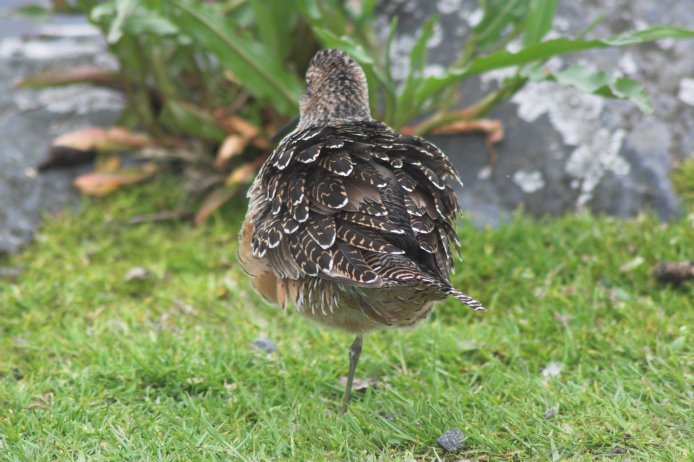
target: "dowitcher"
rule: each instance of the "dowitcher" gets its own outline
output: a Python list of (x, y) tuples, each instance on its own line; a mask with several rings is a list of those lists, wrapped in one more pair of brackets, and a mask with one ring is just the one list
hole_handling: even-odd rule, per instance
[(359, 65), (346, 54), (337, 50), (321, 50), (313, 58), (306, 73), (307, 89), (300, 102), (300, 119), (297, 128), (283, 139), (264, 164), (249, 191), (249, 207), (240, 236), (239, 259), (244, 269), (252, 278), (254, 287), (268, 300), (283, 307), (290, 301), (299, 313), (323, 325), (352, 333), (357, 336), (349, 349), (349, 367), (343, 408), (346, 412), (364, 334), (380, 328), (413, 326), (430, 315), (433, 302), (452, 296), (474, 310), (483, 310), (481, 303), (452, 287), (449, 277), (452, 261), (451, 244), (461, 251), (453, 223), (460, 208), (452, 186), (460, 179), (445, 153), (431, 143), (417, 136), (402, 136), (386, 125), (371, 118), (365, 74)]

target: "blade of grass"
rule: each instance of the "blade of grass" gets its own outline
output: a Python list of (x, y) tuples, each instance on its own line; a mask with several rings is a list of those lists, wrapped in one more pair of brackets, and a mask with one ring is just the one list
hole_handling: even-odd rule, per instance
[(402, 90), (397, 100), (398, 111), (394, 121), (394, 128), (398, 129), (405, 125), (409, 119), (416, 115), (419, 109), (418, 105), (413, 104), (413, 97), (424, 78), (423, 73), (426, 62), (427, 42), (432, 37), (435, 25), (438, 21), (438, 17), (435, 16), (428, 19), (423, 25), (409, 56), (409, 71)]
[(503, 50), (473, 60), (469, 65), (462, 69), (451, 70), (444, 75), (430, 77), (423, 82), (421, 89), (416, 96), (415, 104), (422, 104), (425, 100), (453, 83), (474, 75), (493, 70), (508, 67), (519, 66), (545, 60), (555, 56), (597, 48), (618, 47), (637, 44), (666, 38), (677, 39), (683, 39), (694, 38), (694, 30), (668, 26), (656, 26), (643, 30), (614, 36), (603, 39), (587, 40), (581, 40), (561, 38), (531, 45), (515, 53)]
[(523, 41), (523, 46), (528, 46), (540, 42), (551, 28), (557, 6), (558, 0), (531, 0), (525, 26)]

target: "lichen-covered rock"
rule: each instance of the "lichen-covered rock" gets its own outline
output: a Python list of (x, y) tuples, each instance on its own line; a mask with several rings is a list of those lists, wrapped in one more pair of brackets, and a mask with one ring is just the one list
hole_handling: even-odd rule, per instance
[[(462, 205), (479, 224), (496, 224), (519, 206), (534, 215), (559, 214), (584, 208), (617, 216), (631, 216), (645, 209), (651, 209), (665, 219), (678, 213), (678, 202), (668, 177), (672, 167), (694, 153), (694, 49), (692, 41), (665, 41), (636, 47), (586, 52), (552, 60), (548, 65), (560, 67), (579, 62), (645, 82), (654, 104), (655, 114), (647, 115), (628, 102), (607, 100), (551, 83), (530, 83), (509, 102), (495, 109), (490, 116), (504, 122), (505, 138), (497, 147), (497, 163), (492, 170), (480, 135), (437, 136), (432, 138), (451, 158), (458, 168), (466, 187), (459, 192)], [(479, 3), (474, 0), (439, 0), (432, 2), (402, 0), (381, 3), (382, 22), (393, 15), (400, 15), (400, 33), (394, 42), (393, 59), (402, 63), (403, 73), (413, 38), (423, 20), (433, 14), (441, 15), (441, 25), (429, 43), (431, 64), (426, 71), (432, 74), (441, 72), (463, 48), (470, 27), (482, 18)], [(606, 36), (655, 24), (673, 24), (694, 29), (694, 9), (677, 0), (654, 3), (649, 0), (614, 0), (609, 3), (581, 0), (574, 2), (560, 2), (554, 29), (562, 34), (574, 34), (583, 29), (603, 11), (607, 18), (591, 33), (595, 36)], [(499, 83), (506, 71), (497, 71), (463, 83), (461, 89), (465, 102), (474, 101)]]
[(464, 440), (464, 434), (459, 428), (455, 428), (449, 431), (448, 431), (438, 438), (437, 441), (438, 444), (445, 452), (450, 453), (458, 451), (462, 449)]
[[(43, 215), (62, 209), (76, 200), (70, 183), (79, 170), (73, 169), (37, 175), (33, 167), (45, 156), (52, 139), (60, 134), (95, 125), (110, 125), (115, 122), (123, 102), (122, 97), (114, 91), (84, 86), (15, 91), (11, 88), (17, 80), (42, 70), (57, 66), (101, 64), (110, 59), (106, 53), (103, 41), (95, 32), (91, 32), (85, 20), (77, 18), (57, 18), (50, 24), (41, 26), (31, 23), (20, 23), (4, 20), (0, 29), (0, 254), (14, 252), (32, 238), (34, 230)], [(18, 33), (41, 32), (40, 27), (50, 27), (49, 33), (59, 35), (53, 38), (19, 38)], [(60, 36), (63, 31), (71, 36)]]

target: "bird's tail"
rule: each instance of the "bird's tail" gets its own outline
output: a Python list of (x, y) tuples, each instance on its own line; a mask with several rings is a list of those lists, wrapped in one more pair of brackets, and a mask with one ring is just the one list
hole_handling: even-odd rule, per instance
[(453, 288), (451, 288), (446, 292), (448, 296), (449, 295), (454, 297), (472, 309), (476, 311), (484, 311), (485, 309), (481, 302)]

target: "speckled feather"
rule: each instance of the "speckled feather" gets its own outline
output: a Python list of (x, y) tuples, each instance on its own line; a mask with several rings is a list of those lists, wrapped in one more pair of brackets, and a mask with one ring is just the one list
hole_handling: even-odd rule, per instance
[[(460, 209), (452, 186), (459, 181), (457, 173), (445, 154), (434, 145), (419, 137), (399, 135), (386, 125), (369, 118), (364, 73), (349, 57), (332, 49), (317, 54), (307, 74), (308, 90), (302, 101), (302, 116), (298, 128), (281, 142), (268, 158), (249, 192), (250, 202), (239, 253), (242, 265), (257, 281), (253, 282), (266, 297), (283, 305), (286, 286), (299, 311), (310, 312), (320, 322), (356, 332), (392, 325), (412, 325), (429, 313), (431, 302), (451, 295), (474, 309), (482, 309), (481, 303), (453, 289), (448, 276), (452, 263), (451, 243), (459, 248), (453, 224)], [(336, 310), (356, 310), (369, 319), (359, 320), (357, 315), (346, 315), (336, 321)], [(269, 281), (274, 276), (278, 286), (273, 289)]]

